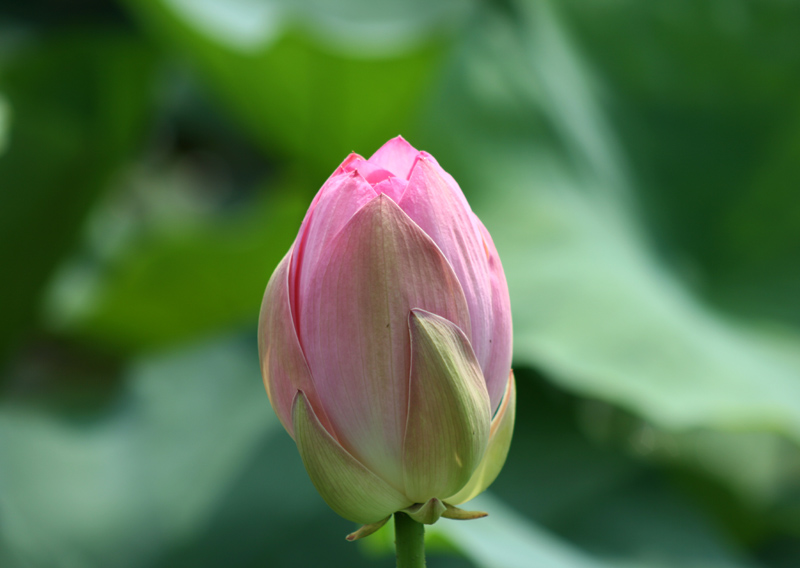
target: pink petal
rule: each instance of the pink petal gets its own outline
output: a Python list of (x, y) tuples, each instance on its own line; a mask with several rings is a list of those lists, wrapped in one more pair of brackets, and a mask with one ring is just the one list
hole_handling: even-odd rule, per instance
[(477, 217), (472, 215), (481, 232), (489, 267), (491, 296), (491, 311), (492, 315), (489, 334), (491, 346), (488, 357), (482, 365), (492, 405), (493, 412), (496, 409), (506, 389), (512, 359), (513, 337), (510, 300), (507, 282), (499, 256), (492, 239), (488, 231)]
[(382, 168), (359, 157), (359, 159), (349, 162), (343, 169), (348, 172), (356, 171), (373, 186), (389, 178), (394, 176), (394, 174), (387, 170)]
[(336, 169), (333, 173), (329, 178), (329, 179), (339, 174), (352, 171), (353, 167), (353, 163), (363, 162), (367, 161), (363, 157), (358, 154), (354, 152), (351, 152)]
[(303, 305), (297, 301), (309, 283), (309, 279), (307, 267), (316, 265), (320, 257), (336, 235), (347, 223), (354, 213), (375, 197), (376, 193), (365, 179), (356, 172), (352, 171), (330, 178), (317, 194), (301, 226), (295, 245), (295, 253), (292, 263), (293, 272), (290, 276), (292, 307), (296, 323), (300, 321)]
[(320, 421), (327, 427), (330, 423), (320, 403), (312, 381), (310, 372), (297, 337), (289, 300), (288, 278), (289, 266), (293, 250), (290, 250), (273, 272), (267, 286), (261, 307), (258, 329), (259, 356), (264, 384), (271, 403), (283, 426), (293, 437), (292, 406), (293, 400), (298, 390), (304, 391), (313, 405), (317, 410)]
[(404, 139), (400, 135), (387, 142), (372, 155), (368, 161), (393, 173), (394, 175), (403, 179), (407, 179), (419, 152)]
[(407, 181), (403, 179), (393, 176), (373, 186), (373, 188), (376, 192), (385, 194), (391, 198), (395, 203), (399, 202), (407, 186)]
[[(441, 174), (441, 169), (427, 156), (421, 155), (414, 167), (405, 192), (398, 204), (437, 244), (451, 264), (462, 286), (470, 312), (471, 329), (466, 330), (477, 358), (485, 375), (490, 369), (490, 364), (496, 361), (494, 338), (497, 325), (495, 321), (493, 276), (477, 219), (468, 207), (461, 193), (453, 190)], [(502, 382), (495, 393), (490, 389), (493, 410), (499, 402), (509, 367), (505, 368), (501, 380), (486, 376), (487, 386), (497, 380)]]
[(339, 440), (345, 448), (370, 469), (397, 488), (402, 488), (402, 444), (406, 425), (410, 363), (410, 350), (407, 320), (411, 308), (421, 308), (445, 318), (464, 329), (470, 329), (469, 315), (461, 286), (447, 261), (436, 246), (390, 198), (381, 194), (359, 211), (326, 250), (311, 278), (311, 284), (301, 297), (304, 307), (300, 322), (300, 333), (314, 381)]
[(454, 192), (462, 203), (467, 209), (471, 209), (466, 198), (457, 182), (455, 180), (448, 172), (441, 167), (435, 157), (424, 151), (420, 151), (418, 159), (424, 159), (430, 162), (439, 174), (444, 178), (448, 185)]
[[(365, 159), (357, 153), (351, 152), (334, 171), (324, 183), (313, 199), (305, 215), (298, 232), (298, 236), (295, 240), (295, 248), (302, 256), (303, 242), (311, 217), (323, 195), (326, 195), (332, 187), (338, 186), (344, 178), (344, 174), (351, 172), (353, 168), (352, 163), (365, 162)], [(289, 273), (290, 287), (290, 300), (293, 310), (296, 310), (296, 287), (293, 285), (296, 280), (295, 275), (298, 264), (298, 258), (293, 258)]]

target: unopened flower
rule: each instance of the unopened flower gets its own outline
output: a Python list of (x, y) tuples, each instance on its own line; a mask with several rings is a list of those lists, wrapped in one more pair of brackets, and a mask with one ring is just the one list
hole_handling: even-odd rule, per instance
[(401, 509), (422, 523), (434, 523), (440, 516), (462, 518), (470, 514), (453, 507), (481, 493), (497, 476), (508, 452), (514, 422), (515, 386), (510, 368), (512, 340), (510, 307), (505, 275), (490, 235), (472, 211), (458, 185), (429, 154), (415, 150), (400, 136), (388, 142), (367, 160), (351, 153), (329, 178), (313, 200), (294, 243), (270, 279), (262, 305), (259, 326), (259, 347), (264, 383), (275, 412), (295, 440), (309, 476), (326, 502), (340, 515), (355, 522), (376, 526)]

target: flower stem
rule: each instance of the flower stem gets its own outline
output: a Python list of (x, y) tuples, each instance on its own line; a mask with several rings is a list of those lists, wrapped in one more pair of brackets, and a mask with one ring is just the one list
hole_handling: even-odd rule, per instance
[(394, 516), (395, 526), (395, 537), (397, 568), (425, 568), (426, 564), (425, 560), (424, 543), (424, 525), (415, 521), (405, 513), (400, 512), (396, 512)]

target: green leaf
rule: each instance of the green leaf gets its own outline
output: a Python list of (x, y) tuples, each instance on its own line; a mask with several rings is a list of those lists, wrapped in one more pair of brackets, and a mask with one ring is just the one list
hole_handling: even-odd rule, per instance
[(560, 534), (598, 557), (607, 559), (611, 566), (625, 565), (638, 568), (687, 567), (751, 568), (756, 565), (724, 534), (694, 506), (668, 487), (656, 476), (645, 475), (636, 482), (597, 501), (585, 504), (585, 509), (561, 525)]
[(98, 416), (60, 415), (46, 407), (9, 400), (0, 406), (0, 444), (4, 449), (0, 460), (0, 548), (19, 560), (19, 566), (149, 566), (167, 550), (188, 539), (204, 526), (235, 478), (272, 432), (283, 434), (269, 407), (259, 376), (257, 353), (249, 334), (244, 344), (240, 338), (228, 338), (137, 361), (132, 366), (116, 403)]
[[(597, 108), (587, 107), (558, 84), (548, 84), (546, 62), (536, 54), (544, 38), (532, 32), (545, 21), (563, 32), (563, 27), (543, 2), (541, 9), (529, 5), (516, 20), (495, 17), (494, 25), (480, 28), (471, 38), (471, 49), (488, 57), (500, 46), (514, 47), (520, 55), (498, 60), (493, 91), (479, 91), (469, 80), (484, 71), (482, 60), (475, 55), (460, 60), (434, 113), (449, 124), (446, 143), (451, 153), (460, 152), (465, 158), (457, 164), (470, 186), (481, 188), (492, 200), (475, 198), (475, 209), (494, 237), (508, 277), (514, 313), (516, 361), (538, 365), (565, 388), (630, 409), (665, 429), (753, 429), (779, 432), (800, 441), (800, 334), (787, 328), (781, 337), (722, 315), (696, 297), (662, 264), (643, 234), (630, 206), (626, 170), (619, 161), (610, 171), (623, 173), (621, 178), (599, 169), (592, 164), (589, 140), (605, 141), (601, 120), (585, 120), (558, 127), (570, 107), (557, 106), (576, 104), (592, 118)], [(526, 113), (561, 129), (559, 147), (531, 137), (520, 138), (506, 118), (506, 107), (496, 104), (500, 96), (527, 102)], [(546, 45), (566, 69), (576, 69), (569, 57), (578, 57), (555, 40)], [(532, 95), (550, 91), (547, 107)], [(471, 120), (464, 120), (463, 108), (473, 108)], [(487, 109), (495, 109), (496, 120), (486, 119)]]
[(383, 0), (348, 0), (332, 3), (322, 1), (294, 2), (283, 0), (265, 0), (257, 3), (246, 0), (164, 0), (164, 4), (185, 21), (218, 43), (243, 52), (255, 51), (270, 44), (287, 27), (298, 27), (312, 34), (316, 42), (325, 45), (327, 49), (356, 57), (373, 57), (412, 50), (433, 35), (462, 17), (471, 9), (473, 2), (458, 0), (440, 0), (434, 3), (423, 0), (412, 0), (402, 3)]
[[(694, 505), (681, 490), (658, 473), (639, 462), (640, 454), (627, 454), (614, 445), (597, 440), (601, 426), (587, 419), (587, 401), (566, 396), (547, 385), (529, 371), (518, 369), (519, 394), (517, 424), (514, 440), (506, 466), (491, 490), (465, 505), (489, 512), (487, 519), (464, 522), (440, 521), (429, 531), (446, 538), (479, 566), (634, 566), (638, 568), (682, 568), (707, 566), (741, 568), (751, 566), (737, 547), (714, 523), (714, 516)], [(714, 514), (731, 515), (729, 509)]]
[(470, 502), (472, 507), (489, 512), (489, 518), (467, 521), (453, 521), (443, 520), (429, 530), (442, 534), (480, 568), (525, 568), (535, 566), (546, 566), (550, 568), (610, 568), (610, 565), (592, 557), (566, 542), (546, 532), (526, 518), (516, 513), (496, 499), (486, 493)]
[[(506, 183), (524, 190), (497, 203), (497, 209), (482, 215), (494, 237), (507, 270), (515, 316), (516, 358), (543, 366), (565, 387), (630, 408), (665, 428), (684, 430), (694, 428), (778, 430), (800, 441), (800, 366), (771, 343), (770, 335), (738, 325), (709, 309), (654, 263), (654, 258), (637, 246), (636, 239), (622, 233), (612, 218), (602, 218), (567, 180), (556, 175), (542, 180), (542, 168), (523, 168), (512, 174), (513, 164), (508, 164)], [(787, 334), (787, 339), (800, 348), (800, 337)], [(561, 196), (550, 188), (561, 187)]]
[(762, 563), (765, 567), (772, 568), (791, 568), (800, 564), (800, 545), (798, 545), (797, 540), (784, 539), (773, 544), (762, 554)]
[(579, 35), (587, 58), (602, 80), (631, 155), (643, 180), (641, 205), (652, 230), (670, 259), (708, 298), (754, 318), (764, 317), (796, 325), (800, 324), (800, 303), (796, 302), (800, 276), (793, 259), (800, 255), (800, 196), (795, 189), (800, 165), (800, 106), (793, 94), (800, 86), (800, 36), (797, 32), (798, 5), (779, 2), (732, 2), (721, 12), (714, 0), (675, 0), (667, 9), (657, 3), (641, 3), (630, 0), (605, 5), (577, 0), (559, 4)]
[[(324, 503), (307, 477), (294, 443), (272, 412), (261, 381), (254, 333), (211, 339), (175, 350), (136, 359), (127, 370), (121, 391), (108, 407), (92, 414), (65, 412), (23, 396), (0, 403), (0, 561), (10, 567), (47, 566), (57, 568), (73, 566), (131, 568), (186, 566), (220, 566), (233, 562), (272, 566), (321, 565), (335, 557), (347, 566), (374, 566), (343, 536), (356, 527), (335, 515)], [(313, 533), (315, 546), (308, 546), (308, 535)]]
[[(204, 219), (189, 226), (149, 235), (140, 235), (119, 254), (93, 267), (89, 275), (73, 281), (70, 271), (63, 272), (62, 280), (56, 283), (51, 304), (53, 321), (58, 327), (125, 351), (148, 349), (198, 337), (222, 329), (232, 329), (256, 321), (262, 296), (271, 272), (288, 249), (304, 213), (305, 203), (296, 197), (264, 197), (246, 210)], [(74, 308), (75, 296), (87, 296), (86, 300)], [(116, 219), (119, 211), (112, 207), (108, 212), (111, 219)]]
[(14, 300), (4, 303), (4, 324), (0, 333), (0, 360), (8, 348), (35, 325), (38, 299), (55, 266), (75, 243), (84, 217), (97, 197), (108, 185), (112, 177), (136, 148), (149, 107), (149, 92), (154, 67), (152, 54), (143, 44), (128, 36), (91, 30), (81, 34), (57, 36), (23, 45), (10, 51), (2, 66), (3, 94), (14, 114), (14, 127), (5, 140), (6, 149), (0, 158), (0, 176), (4, 188), (0, 195), (0, 264), (15, 275), (3, 280), (3, 296)]
[(416, 10), (390, 2), (317, 3), (302, 8), (293, 3), (208, 0), (199, 3), (182, 0), (127, 0), (132, 13), (164, 43), (182, 53), (202, 75), (239, 122), (264, 148), (301, 161), (300, 171), (326, 176), (339, 161), (351, 151), (370, 152), (389, 138), (405, 130), (441, 53), (441, 38), (453, 16), (463, 12), (472, 3), (450, 2), (443, 5), (422, 1)]

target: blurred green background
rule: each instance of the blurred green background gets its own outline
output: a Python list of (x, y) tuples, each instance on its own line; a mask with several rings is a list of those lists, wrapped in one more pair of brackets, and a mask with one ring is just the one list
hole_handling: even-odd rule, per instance
[(489, 492), (472, 503), (491, 517), (473, 522), (442, 521), (429, 530), (430, 567), (543, 568), (786, 568), (800, 566), (800, 3), (787, 0), (129, 0), (31, 0), (0, 5), (0, 298), (0, 566), (12, 568), (343, 566), (393, 566), (391, 535), (387, 530), (353, 545), (342, 538), (354, 527), (330, 511), (310, 484), (291, 440), (274, 418), (261, 384), (254, 333), (267, 278), (294, 238), (305, 208), (325, 178), (351, 150), (368, 156), (387, 139), (400, 133), (452, 172), (494, 237), (506, 269), (514, 312), (519, 421), (506, 468)]

